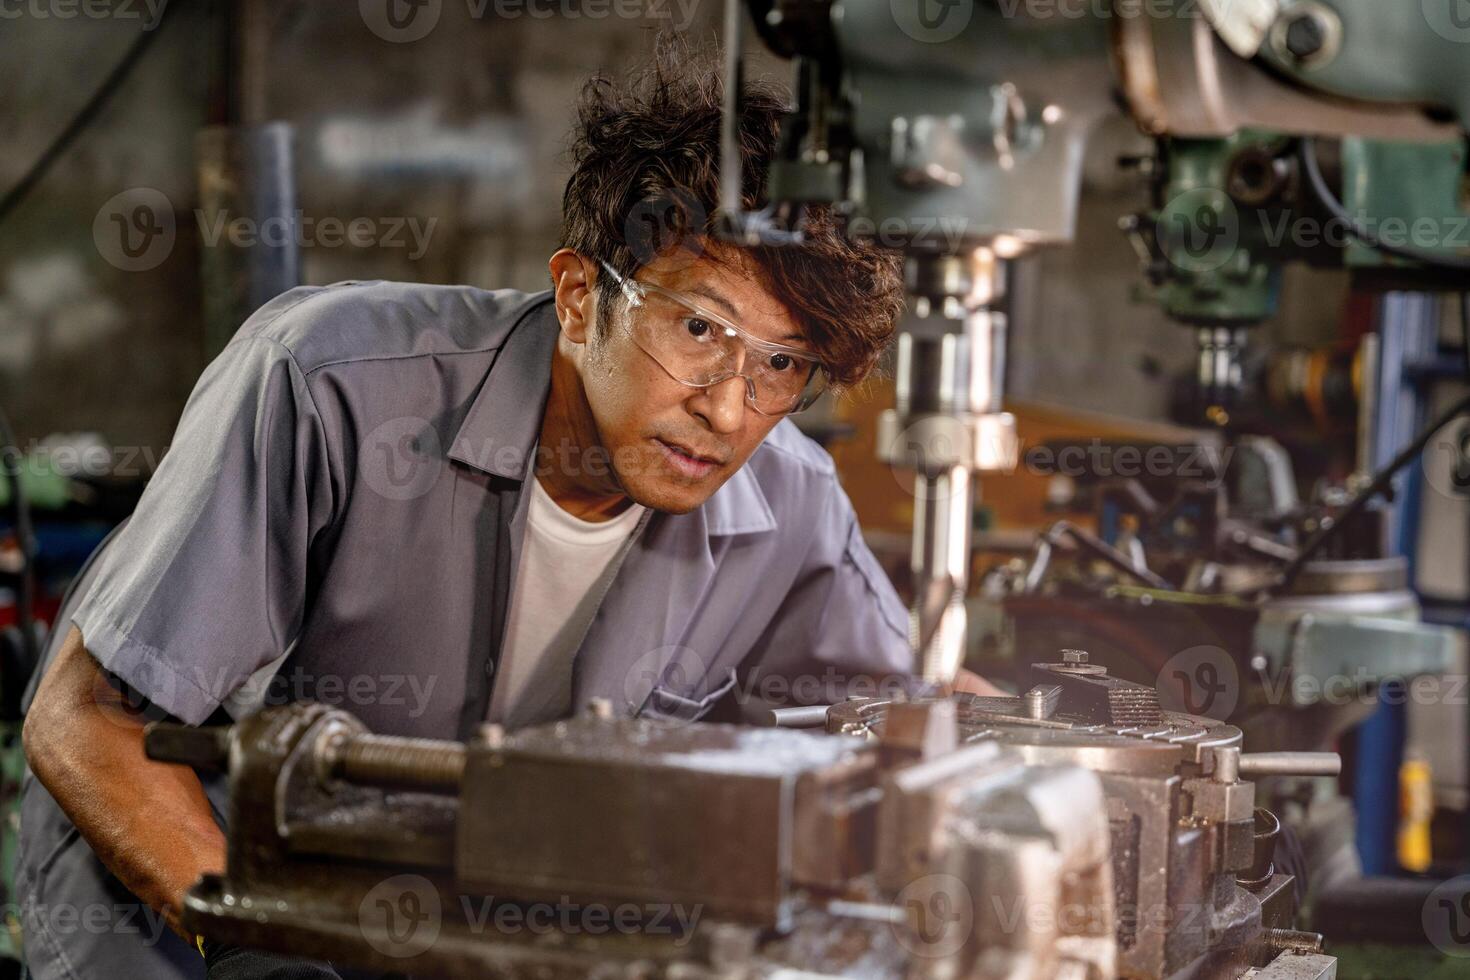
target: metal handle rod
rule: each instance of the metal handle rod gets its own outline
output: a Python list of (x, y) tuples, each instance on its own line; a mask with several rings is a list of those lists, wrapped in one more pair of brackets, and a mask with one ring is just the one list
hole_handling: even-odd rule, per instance
[(815, 728), (825, 726), (829, 707), (825, 705), (789, 707), (771, 708), (758, 717), (757, 723), (764, 727)]
[(1242, 753), (1239, 762), (1239, 776), (1244, 777), (1285, 776), (1338, 776), (1341, 772), (1341, 756), (1332, 752), (1289, 752)]

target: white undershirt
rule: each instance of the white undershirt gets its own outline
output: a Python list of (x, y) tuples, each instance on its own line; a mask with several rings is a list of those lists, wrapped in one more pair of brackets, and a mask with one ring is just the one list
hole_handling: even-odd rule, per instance
[(590, 522), (577, 518), (557, 505), (536, 477), (532, 478), (526, 531), (510, 601), (506, 633), (487, 719), (513, 729), (561, 717), (570, 710), (571, 664), (610, 580), (616, 573), (615, 562), (646, 508), (634, 504), (608, 521)]

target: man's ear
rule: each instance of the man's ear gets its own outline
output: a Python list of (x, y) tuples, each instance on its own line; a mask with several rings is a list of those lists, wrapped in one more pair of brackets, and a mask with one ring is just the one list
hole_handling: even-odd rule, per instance
[(564, 335), (575, 344), (586, 344), (596, 320), (597, 302), (594, 279), (588, 277), (593, 274), (590, 263), (573, 250), (562, 248), (552, 255), (548, 263), (554, 290), (556, 312)]

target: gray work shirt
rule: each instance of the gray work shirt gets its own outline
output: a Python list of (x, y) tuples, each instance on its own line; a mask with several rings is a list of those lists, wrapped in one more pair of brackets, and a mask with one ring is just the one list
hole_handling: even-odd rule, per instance
[[(523, 482), (532, 471), (559, 327), (550, 293), (365, 281), (294, 289), (259, 309), (202, 375), (184, 410), (173, 441), (130, 521), (97, 557), (59, 623), (75, 622), (100, 663), (162, 710), (190, 724), (304, 697), (341, 706), (381, 734), (466, 739), (486, 715), (526, 514)], [(906, 611), (864, 542), (828, 455), (785, 419), (720, 490), (688, 515), (647, 514), (572, 663), (572, 705), (606, 697), (622, 713), (695, 719), (732, 691), (815, 702), (909, 669)], [(170, 933), (146, 943), (127, 930), (60, 927), (50, 909), (98, 904), (147, 918), (89, 851), (44, 789), (28, 779), (17, 885), (25, 900), (29, 967), (37, 978), (202, 976), (202, 961)]]

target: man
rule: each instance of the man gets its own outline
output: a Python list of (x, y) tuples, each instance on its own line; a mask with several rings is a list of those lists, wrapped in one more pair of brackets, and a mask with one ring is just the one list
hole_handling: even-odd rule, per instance
[[(694, 720), (734, 692), (765, 692), (772, 677), (812, 701), (909, 670), (906, 612), (867, 549), (828, 457), (787, 420), (829, 385), (850, 386), (868, 374), (891, 335), (902, 301), (895, 258), (841, 238), (827, 213), (813, 211), (801, 249), (735, 248), (713, 239), (720, 104), (716, 76), (662, 56), (645, 79), (623, 91), (597, 79), (586, 88), (564, 201), (564, 244), (549, 260), (552, 290), (539, 294), (379, 282), (293, 289), (256, 312), (201, 378), (136, 514), (86, 573), (26, 722), (25, 745), (36, 780), (26, 792), (20, 878), (29, 969), (38, 978), (203, 976), (202, 944), (161, 930), (157, 913), (179, 933), (182, 896), (201, 874), (225, 867), (219, 782), (143, 758), (143, 722), (167, 714), (190, 724), (224, 721), (267, 702), (309, 697), (347, 707), (379, 733), (468, 739), (485, 720), (515, 727), (563, 717), (595, 696), (627, 714)], [(781, 101), (752, 91), (742, 123), (745, 206), (761, 204)], [(210, 976), (308, 976), (310, 968), (211, 948)], [(101, 928), (83, 928), (57, 908), (99, 908)]]

